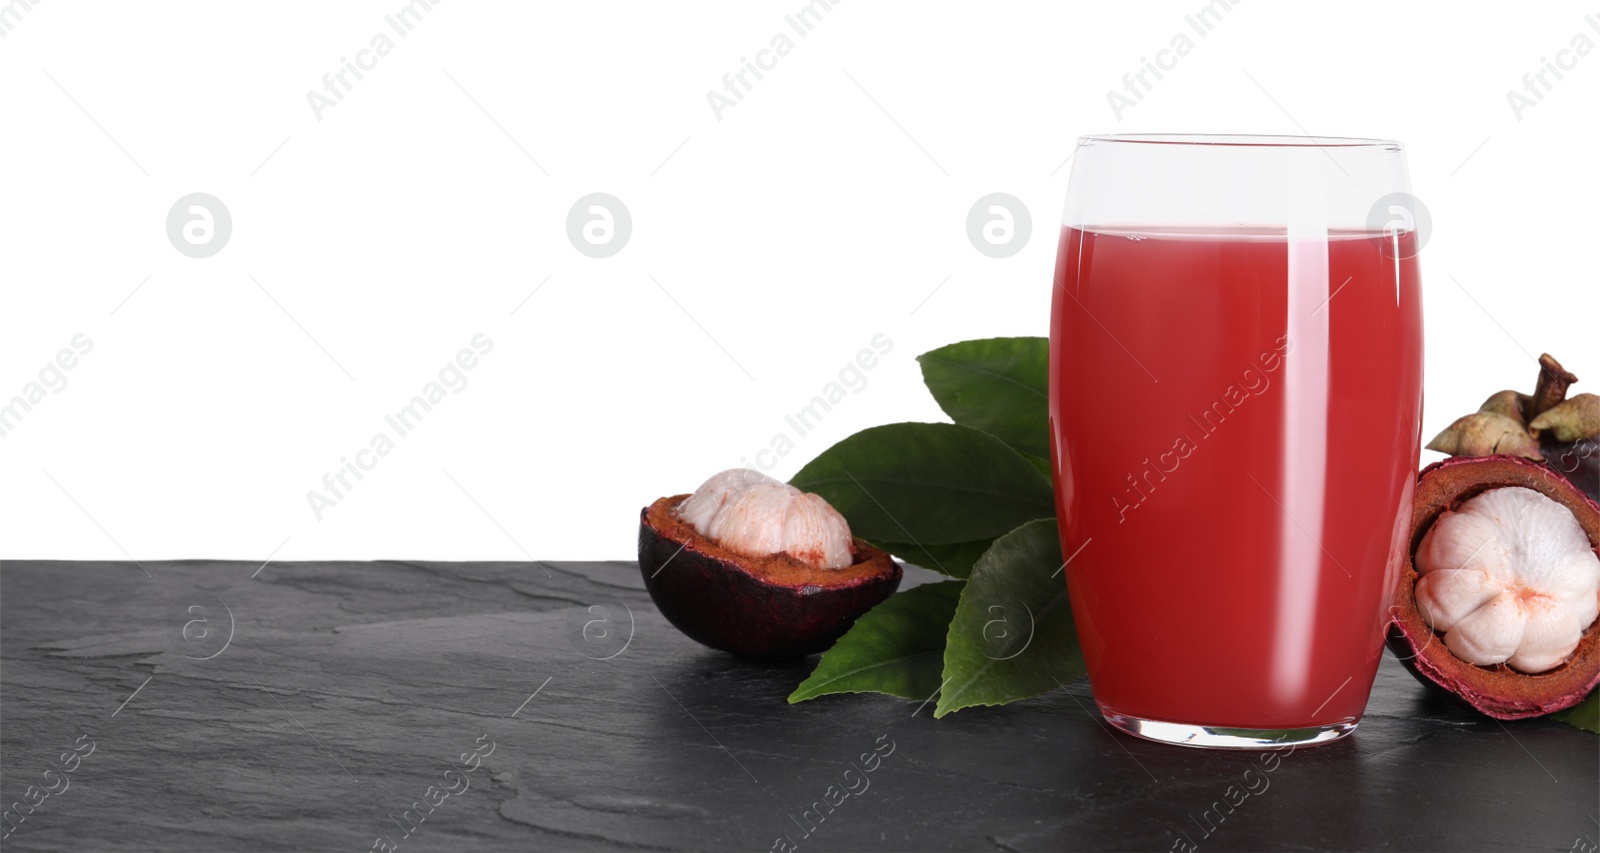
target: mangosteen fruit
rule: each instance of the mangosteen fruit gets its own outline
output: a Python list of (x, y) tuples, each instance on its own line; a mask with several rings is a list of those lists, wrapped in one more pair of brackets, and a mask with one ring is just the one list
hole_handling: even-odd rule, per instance
[(1600, 501), (1600, 396), (1585, 392), (1558, 403), (1535, 417), (1529, 425), (1533, 430), (1538, 430), (1545, 464), (1559, 472), (1590, 497)]
[(1398, 589), (1388, 644), (1397, 657), (1424, 683), (1441, 687), (1490, 717), (1508, 720), (1544, 715), (1576, 705), (1600, 682), (1600, 506), (1547, 467), (1515, 455), (1446, 459), (1422, 470), (1415, 492), (1412, 534)]
[(1476, 412), (1459, 418), (1427, 444), (1427, 448), (1455, 456), (1479, 457), (1500, 454), (1514, 455), (1542, 463), (1561, 474), (1591, 498), (1600, 501), (1600, 397), (1585, 393), (1567, 399), (1568, 388), (1579, 379), (1548, 354), (1540, 355), (1540, 372), (1533, 395), (1505, 389), (1490, 396)]
[(663, 615), (691, 639), (745, 658), (773, 660), (799, 657), (828, 649), (860, 616), (897, 590), (903, 571), (887, 553), (851, 535), (846, 519), (823, 499), (749, 469), (734, 469), (712, 476), (692, 494), (664, 497), (642, 509), (638, 549), (640, 567), (647, 590)]

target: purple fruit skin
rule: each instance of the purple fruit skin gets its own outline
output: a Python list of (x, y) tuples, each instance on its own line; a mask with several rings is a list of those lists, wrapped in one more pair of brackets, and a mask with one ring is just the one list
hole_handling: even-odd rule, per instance
[(1595, 501), (1600, 502), (1600, 438), (1586, 438), (1571, 442), (1546, 442), (1541, 449), (1546, 458), (1545, 464), (1560, 473), (1576, 487)]

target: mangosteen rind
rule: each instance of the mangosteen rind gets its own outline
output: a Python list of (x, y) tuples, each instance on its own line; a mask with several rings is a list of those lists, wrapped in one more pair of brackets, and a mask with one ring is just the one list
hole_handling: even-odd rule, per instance
[(705, 645), (753, 660), (787, 660), (828, 650), (859, 616), (894, 593), (900, 582), (903, 571), (888, 554), (857, 538), (851, 541), (857, 559), (844, 570), (819, 569), (782, 553), (755, 559), (724, 549), (676, 516), (674, 510), (688, 495), (663, 498), (640, 510), (639, 563), (646, 587), (661, 613), (684, 634)]

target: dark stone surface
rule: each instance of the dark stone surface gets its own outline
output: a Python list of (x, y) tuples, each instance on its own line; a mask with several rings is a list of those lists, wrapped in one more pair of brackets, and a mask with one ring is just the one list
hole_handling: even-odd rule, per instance
[[(401, 850), (550, 849), (768, 850), (785, 837), (801, 850), (956, 850), (1167, 849), (1186, 838), (1202, 849), (1592, 850), (1600, 831), (1600, 738), (1545, 720), (1502, 724), (1433, 698), (1392, 660), (1386, 660), (1361, 730), (1343, 741), (1283, 755), (1264, 773), (1262, 754), (1178, 749), (1109, 733), (1093, 713), (1087, 683), (1003, 708), (965, 710), (937, 722), (915, 704), (878, 696), (826, 697), (791, 707), (784, 700), (811, 664), (756, 665), (696, 645), (655, 613), (633, 563), (513, 564), (271, 563), (252, 580), (255, 564), (189, 561), (134, 564), (7, 561), (0, 568), (0, 793), (23, 812), (27, 786), (56, 787), (4, 840), (6, 850), (371, 850), (379, 837)], [(796, 821), (832, 787), (854, 790), (807, 836)], [(440, 802), (408, 838), (392, 819), (426, 795)], [(221, 628), (234, 621), (231, 644), (208, 641), (182, 625), (203, 616)], [(583, 630), (591, 605), (609, 605), (612, 634)], [(444, 775), (483, 735), (481, 766)], [(63, 774), (61, 754), (93, 740), (94, 752)], [(860, 756), (893, 743), (893, 752), (873, 764)], [(471, 786), (442, 800), (428, 786)]]

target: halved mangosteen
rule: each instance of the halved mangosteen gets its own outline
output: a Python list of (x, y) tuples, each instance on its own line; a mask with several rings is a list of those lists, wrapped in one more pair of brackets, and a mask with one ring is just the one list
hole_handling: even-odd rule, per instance
[(826, 650), (864, 613), (896, 591), (903, 573), (889, 554), (851, 535), (845, 519), (819, 496), (806, 493), (754, 471), (735, 468), (712, 477), (693, 494), (664, 497), (641, 510), (639, 561), (646, 587), (662, 614), (686, 635), (706, 645), (752, 659), (794, 658)]
[(1576, 705), (1600, 682), (1600, 506), (1546, 466), (1515, 456), (1456, 457), (1430, 465), (1421, 472), (1416, 491), (1409, 553), (1401, 574), (1389, 644), (1398, 658), (1424, 683), (1445, 689), (1490, 717), (1512, 720), (1552, 713)]

